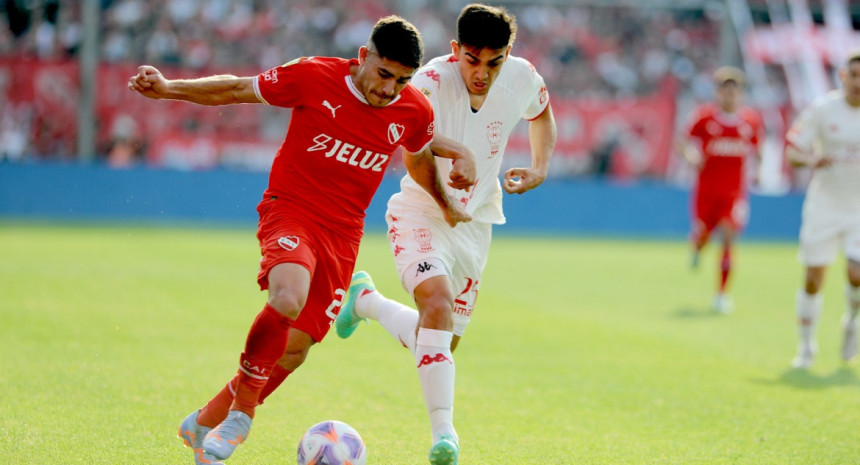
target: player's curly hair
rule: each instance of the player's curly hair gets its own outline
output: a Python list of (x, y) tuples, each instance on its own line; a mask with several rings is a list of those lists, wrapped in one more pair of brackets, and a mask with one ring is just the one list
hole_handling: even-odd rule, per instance
[(517, 30), (516, 18), (503, 7), (497, 7), (474, 3), (466, 6), (459, 15), (457, 23), (457, 39), (459, 43), (478, 48), (499, 49), (506, 47), (514, 42)]
[(408, 67), (419, 68), (423, 60), (424, 48), (420, 32), (413, 24), (401, 17), (395, 15), (391, 15), (380, 19), (374, 26), (368, 44), (368, 48), (377, 52), (381, 57), (398, 62)]

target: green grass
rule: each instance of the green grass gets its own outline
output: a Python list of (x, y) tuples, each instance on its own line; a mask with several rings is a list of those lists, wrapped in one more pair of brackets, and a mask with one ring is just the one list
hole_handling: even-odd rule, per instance
[[(820, 357), (809, 373), (788, 368), (795, 347), (794, 296), (802, 275), (793, 244), (742, 242), (737, 251), (733, 290), (736, 312), (724, 317), (708, 311), (716, 276), (716, 251), (712, 245), (695, 274), (689, 271), (686, 245), (679, 241), (634, 241), (499, 236), (495, 240), (473, 321), (457, 352), (456, 422), (462, 445), (460, 464), (857, 464), (857, 413), (860, 402), (857, 368), (839, 361), (844, 261), (833, 267), (825, 285), (825, 309), (819, 327)], [(232, 376), (249, 324), (266, 298), (255, 285), (258, 251), (253, 230), (207, 230), (0, 223), (0, 440), (3, 464), (191, 464), (191, 454), (174, 434), (182, 417), (208, 400)], [(325, 419), (339, 419), (356, 426), (367, 442), (370, 464), (423, 464), (431, 436), (412, 357), (377, 325), (371, 323), (346, 342), (333, 334), (312, 350), (308, 360), (259, 411), (251, 438), (230, 460), (231, 464), (294, 464), (296, 443), (306, 427)], [(357, 266), (370, 271), (381, 291), (405, 301), (384, 236), (366, 237)]]

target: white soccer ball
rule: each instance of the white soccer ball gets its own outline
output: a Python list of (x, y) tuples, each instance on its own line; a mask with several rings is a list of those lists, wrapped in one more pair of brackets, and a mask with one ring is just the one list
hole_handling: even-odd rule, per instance
[(366, 465), (366, 448), (363, 440), (357, 431), (349, 425), (340, 421), (331, 420), (321, 422), (309, 428), (299, 442), (297, 454), (298, 465)]

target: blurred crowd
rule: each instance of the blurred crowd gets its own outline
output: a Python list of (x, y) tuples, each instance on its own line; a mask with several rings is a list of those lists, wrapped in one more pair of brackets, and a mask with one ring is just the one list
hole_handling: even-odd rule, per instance
[[(313, 55), (354, 56), (364, 43), (375, 20), (393, 12), (412, 20), (424, 35), (427, 58), (450, 52), (449, 42), (455, 37), (456, 16), (467, 1), (445, 0), (101, 0), (99, 40), (100, 58), (104, 63), (174, 65), (200, 71), (234, 69), (262, 71), (298, 56)], [(590, 97), (606, 99), (668, 91), (699, 100), (710, 98), (710, 73), (718, 63), (722, 9), (640, 8), (625, 6), (576, 5), (572, 2), (503, 2), (518, 17), (519, 31), (513, 53), (531, 60), (543, 75), (553, 96), (563, 97)], [(82, 30), (82, 0), (0, 0), (0, 58), (21, 57), (55, 60), (74, 58), (80, 53)], [(0, 109), (0, 143), (9, 138), (2, 135), (14, 116)]]

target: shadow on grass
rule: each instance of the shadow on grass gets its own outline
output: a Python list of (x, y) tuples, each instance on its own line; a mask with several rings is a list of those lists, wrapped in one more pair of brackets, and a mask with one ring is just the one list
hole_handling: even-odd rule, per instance
[(860, 381), (851, 367), (845, 365), (828, 374), (820, 375), (809, 372), (808, 370), (791, 368), (782, 373), (777, 379), (753, 379), (754, 382), (766, 385), (786, 385), (798, 389), (813, 390), (817, 390), (835, 387), (851, 386), (860, 388)]
[(670, 316), (677, 319), (706, 319), (721, 317), (725, 317), (726, 315), (715, 311), (709, 307), (703, 308), (697, 308), (690, 306), (686, 307), (682, 307), (670, 313)]

